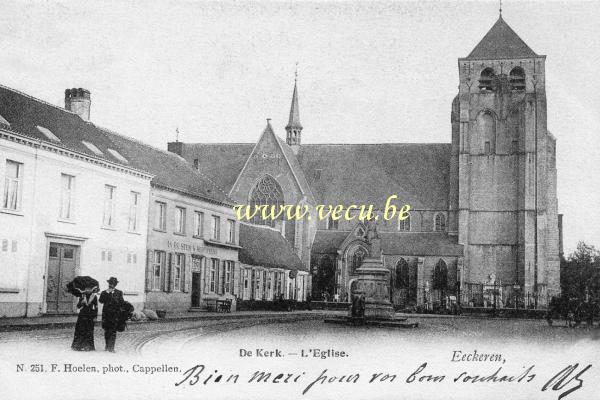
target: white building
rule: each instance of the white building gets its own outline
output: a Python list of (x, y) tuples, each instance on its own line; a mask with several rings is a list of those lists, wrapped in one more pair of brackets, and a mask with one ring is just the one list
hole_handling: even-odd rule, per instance
[(107, 287), (106, 280), (111, 276), (116, 276), (127, 300), (138, 307), (145, 302), (145, 265), (148, 226), (147, 221), (151, 174), (132, 167), (109, 137), (109, 133), (89, 122), (90, 97), (87, 91), (80, 89), (67, 90), (65, 94), (65, 110), (0, 85), (0, 178), (0, 269), (0, 317), (34, 316), (49, 313), (74, 313), (74, 297), (65, 291), (65, 285), (76, 275), (89, 275), (98, 280), (102, 288)]
[(147, 265), (145, 284), (147, 308), (175, 312), (185, 312), (189, 310), (213, 309), (217, 300), (232, 300), (238, 293), (233, 284), (238, 278), (239, 223), (232, 208), (233, 202), (222, 189), (176, 154), (158, 149), (130, 138), (113, 133), (108, 136), (123, 155), (139, 168), (154, 174), (151, 185), (148, 221)]

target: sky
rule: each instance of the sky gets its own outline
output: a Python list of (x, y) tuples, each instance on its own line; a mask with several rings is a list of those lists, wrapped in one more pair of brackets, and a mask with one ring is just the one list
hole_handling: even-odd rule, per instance
[[(450, 117), (451, 102), (458, 90), (457, 58), (467, 56), (498, 18), (498, 1), (285, 2), (100, 1), (90, 2), (0, 0), (3, 21), (0, 25), (0, 83), (56, 105), (64, 107), (64, 88), (83, 87), (92, 92), (91, 121), (164, 149), (179, 128), (180, 140), (188, 142), (256, 142), (270, 117), (276, 133), (284, 138), (296, 68), (304, 143), (450, 143)], [(569, 254), (581, 239), (600, 248), (600, 82), (597, 71), (600, 64), (600, 48), (596, 41), (600, 34), (600, 2), (503, 0), (503, 18), (537, 54), (546, 54), (546, 85), (548, 105), (548, 128), (557, 139), (557, 156), (559, 213), (564, 213), (564, 251)]]

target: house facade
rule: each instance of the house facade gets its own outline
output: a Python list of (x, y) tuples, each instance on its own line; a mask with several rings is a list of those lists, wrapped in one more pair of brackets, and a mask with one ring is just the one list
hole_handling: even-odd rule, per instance
[[(65, 285), (76, 275), (90, 275), (99, 280), (101, 288), (106, 287), (106, 280), (111, 276), (117, 276), (126, 299), (139, 309), (145, 301), (144, 278), (147, 235), (147, 219), (151, 174), (132, 167), (98, 129), (78, 114), (43, 102), (8, 88), (0, 87), (0, 174), (3, 178), (0, 213), (0, 317), (36, 316), (42, 314), (69, 314), (75, 311), (74, 297), (66, 291)], [(75, 90), (73, 99), (79, 94)]]
[(239, 228), (231, 207), (202, 201), (155, 185), (151, 192), (150, 220), (148, 236), (148, 268), (146, 276), (147, 308), (184, 311), (182, 310), (205, 308), (209, 299), (224, 298), (232, 299), (234, 295), (234, 280), (239, 272), (238, 250), (239, 246)]

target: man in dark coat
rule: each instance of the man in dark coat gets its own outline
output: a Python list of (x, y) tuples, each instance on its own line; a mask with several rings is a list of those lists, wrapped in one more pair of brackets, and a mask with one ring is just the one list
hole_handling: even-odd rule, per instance
[(108, 281), (109, 287), (107, 290), (102, 291), (99, 301), (104, 305), (102, 312), (102, 326), (105, 332), (106, 351), (114, 352), (117, 331), (122, 306), (124, 302), (123, 293), (115, 288), (118, 283), (117, 277), (110, 277)]

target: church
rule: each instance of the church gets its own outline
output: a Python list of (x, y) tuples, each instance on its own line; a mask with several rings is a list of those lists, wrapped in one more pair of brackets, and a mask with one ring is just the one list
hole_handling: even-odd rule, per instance
[[(520, 38), (501, 16), (468, 56), (458, 59), (459, 90), (450, 107), (449, 143), (315, 144), (303, 143), (302, 135), (323, 136), (325, 132), (304, 131), (300, 118), (298, 85), (295, 81), (285, 139), (278, 136), (269, 120), (257, 143), (199, 143), (169, 142), (168, 149), (214, 180), (237, 204), (276, 205), (372, 205), (381, 214), (390, 195), (398, 195), (397, 204), (411, 205), (409, 219), (377, 220), (384, 266), (390, 270), (390, 296), (396, 308), (422, 307), (430, 309), (445, 307), (454, 302), (473, 307), (544, 307), (550, 297), (559, 293), (559, 225), (557, 211), (556, 139), (547, 129), (545, 78), (545, 56), (537, 54)], [(310, 273), (309, 283), (313, 300), (347, 301), (353, 289), (356, 270), (371, 251), (365, 222), (313, 218), (302, 220), (252, 221), (278, 232), (286, 238)]]

